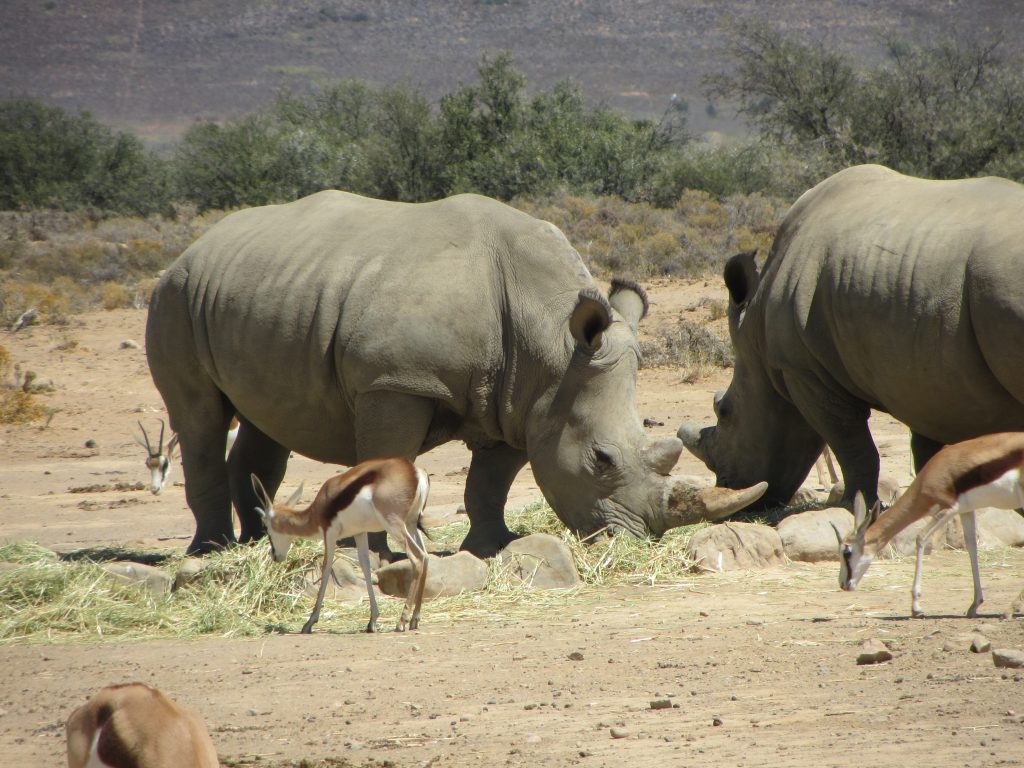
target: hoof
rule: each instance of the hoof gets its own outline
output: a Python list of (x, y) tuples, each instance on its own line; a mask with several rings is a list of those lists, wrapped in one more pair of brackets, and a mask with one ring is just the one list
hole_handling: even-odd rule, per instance
[(379, 629), (375, 623), (371, 621), (367, 625), (365, 631), (367, 633), (375, 633), (379, 632)]

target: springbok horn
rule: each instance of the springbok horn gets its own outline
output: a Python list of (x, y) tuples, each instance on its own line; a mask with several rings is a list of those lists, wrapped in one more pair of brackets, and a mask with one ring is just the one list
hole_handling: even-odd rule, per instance
[(839, 545), (841, 548), (843, 544), (843, 539), (841, 533), (838, 528), (834, 522), (830, 521), (830, 524), (834, 531)]
[(161, 428), (159, 443), (158, 447), (161, 453), (163, 452), (164, 443), (165, 427), (165, 423), (163, 419), (160, 420)]
[(270, 514), (273, 508), (273, 502), (269, 495), (266, 491), (262, 483), (256, 474), (252, 472), (251, 479), (254, 490), (260, 498), (262, 503), (266, 505), (265, 513)]
[(153, 452), (150, 443), (147, 433), (140, 420), (137, 423), (145, 441), (144, 443), (136, 438), (136, 442), (141, 445), (146, 449), (150, 456), (155, 456), (160, 454)]
[(713, 522), (726, 518), (758, 500), (768, 490), (768, 483), (763, 481), (745, 489), (736, 490), (718, 487), (699, 489), (686, 483), (678, 481), (669, 485), (666, 496), (665, 507), (665, 529), (688, 525), (703, 521)]

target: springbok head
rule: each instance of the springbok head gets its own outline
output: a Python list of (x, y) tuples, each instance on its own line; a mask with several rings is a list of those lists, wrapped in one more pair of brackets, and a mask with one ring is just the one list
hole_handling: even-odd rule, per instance
[(151, 444), (146, 431), (141, 422), (137, 422), (143, 439), (136, 438), (136, 442), (147, 450), (146, 466), (151, 472), (150, 489), (154, 495), (160, 494), (167, 482), (171, 472), (173, 455), (178, 444), (178, 437), (177, 433), (172, 433), (165, 450), (163, 442), (165, 431), (165, 423), (161, 420), (160, 438), (155, 449)]
[(841, 588), (848, 591), (856, 589), (857, 585), (873, 561), (875, 555), (865, 553), (864, 549), (866, 532), (881, 512), (881, 502), (877, 500), (869, 512), (862, 494), (858, 491), (854, 500), (854, 530), (845, 542), (839, 530), (832, 522), (839, 546), (840, 566), (839, 584)]
[(256, 510), (263, 522), (270, 541), (272, 559), (276, 562), (283, 562), (286, 558), (291, 544), (292, 536), (281, 529), (280, 520), (286, 518), (301, 498), (303, 487), (302, 482), (284, 505), (279, 505), (275, 508), (274, 501), (267, 492), (257, 475), (253, 473), (251, 479), (254, 491), (260, 502), (261, 506), (257, 506)]

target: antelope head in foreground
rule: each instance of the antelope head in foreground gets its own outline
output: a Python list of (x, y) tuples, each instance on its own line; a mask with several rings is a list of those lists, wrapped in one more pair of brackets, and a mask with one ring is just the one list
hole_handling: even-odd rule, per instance
[(160, 691), (142, 683), (131, 683), (105, 687), (72, 713), (66, 724), (68, 768), (118, 768), (130, 766), (134, 768), (219, 768), (218, 757), (205, 725), (197, 714), (171, 700)]
[(1024, 505), (1022, 470), (1024, 466), (1024, 432), (1003, 432), (984, 436), (944, 447), (924, 465), (904, 494), (887, 510), (880, 513), (877, 503), (869, 515), (862, 496), (858, 493), (854, 503), (855, 525), (853, 533), (844, 541), (836, 528), (841, 561), (840, 585), (843, 590), (854, 590), (876, 556), (898, 532), (925, 516), (932, 518), (917, 536), (915, 575), (912, 590), (912, 616), (923, 617), (919, 602), (923, 555), (929, 539), (956, 515), (961, 516), (965, 543), (970, 556), (974, 586), (974, 599), (966, 615), (974, 618), (983, 600), (978, 560), (975, 510), (982, 507), (1016, 509)]
[(273, 559), (279, 563), (286, 558), (292, 538), (322, 536), (324, 543), (324, 558), (321, 582), (314, 609), (301, 632), (309, 634), (318, 619), (333, 565), (336, 542), (339, 538), (353, 536), (357, 545), (358, 556), (372, 609), (366, 632), (376, 632), (379, 613), (371, 578), (367, 533), (385, 531), (404, 545), (413, 569), (409, 592), (395, 631), (417, 628), (427, 570), (427, 555), (419, 529), (419, 519), (425, 505), (429, 487), (427, 474), (404, 458), (387, 458), (366, 461), (326, 481), (309, 507), (303, 510), (293, 508), (301, 496), (301, 485), (286, 504), (275, 504), (256, 475), (251, 476), (254, 489), (264, 506), (257, 508), (267, 529)]
[(165, 425), (162, 419), (159, 440), (155, 448), (151, 443), (147, 433), (140, 420), (138, 424), (143, 440), (135, 439), (147, 452), (146, 466), (150, 471), (150, 491), (155, 495), (159, 495), (164, 488), (171, 474), (173, 456), (178, 444), (178, 437), (177, 433), (172, 433), (165, 449), (164, 444)]

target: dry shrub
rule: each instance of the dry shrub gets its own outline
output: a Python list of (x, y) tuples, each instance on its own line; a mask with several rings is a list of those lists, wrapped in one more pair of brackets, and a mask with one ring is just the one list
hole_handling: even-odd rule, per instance
[(104, 309), (109, 310), (121, 308), (127, 308), (133, 306), (133, 294), (124, 286), (112, 281), (109, 281), (102, 284), (100, 288), (101, 298), (101, 303)]
[(690, 383), (699, 379), (715, 368), (731, 367), (733, 360), (730, 345), (703, 327), (687, 319), (680, 319), (675, 327), (664, 331), (651, 339), (642, 340), (640, 344), (643, 366), (647, 368), (670, 366), (680, 368), (685, 382)]
[(37, 401), (34, 395), (37, 390), (32, 387), (34, 374), (30, 377), (26, 375), (23, 381), (20, 373), (12, 363), (10, 356), (5, 347), (0, 344), (0, 424), (22, 424), (31, 422), (46, 415), (46, 408)]

